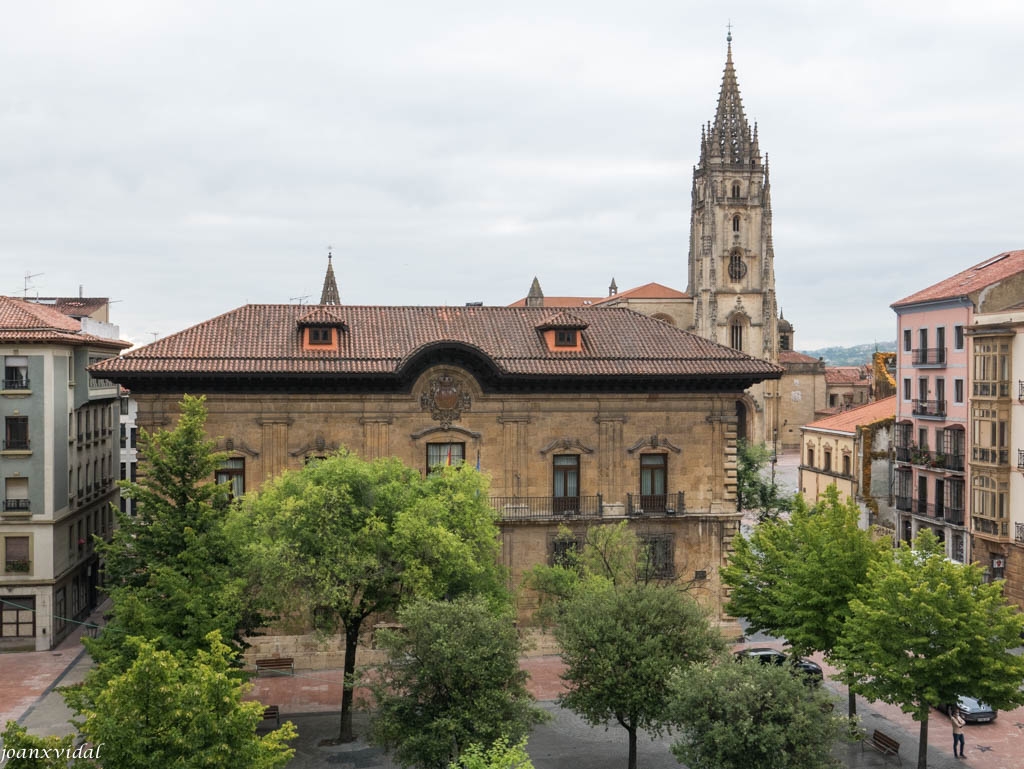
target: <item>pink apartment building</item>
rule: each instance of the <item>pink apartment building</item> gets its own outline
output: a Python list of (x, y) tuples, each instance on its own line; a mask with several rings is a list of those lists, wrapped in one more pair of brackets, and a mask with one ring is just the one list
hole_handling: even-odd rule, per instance
[[(975, 362), (970, 328), (977, 313), (1001, 312), (1024, 301), (1024, 250), (1001, 254), (892, 304), (898, 318), (895, 491), (899, 537), (910, 541), (922, 528), (930, 528), (945, 544), (947, 556), (962, 563), (974, 558), (971, 533), (978, 528), (1003, 530), (998, 521), (1010, 519), (1008, 476), (1005, 494), (1000, 494), (999, 480), (989, 487), (990, 476), (1009, 470), (1009, 423), (1000, 419), (1000, 410), (987, 403), (972, 404)], [(985, 484), (974, 488), (974, 477), (985, 479)]]

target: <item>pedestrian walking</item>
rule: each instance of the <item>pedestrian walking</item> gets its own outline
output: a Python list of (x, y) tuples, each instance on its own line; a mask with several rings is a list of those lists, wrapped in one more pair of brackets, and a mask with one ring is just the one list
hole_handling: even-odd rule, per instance
[[(960, 711), (959, 706), (950, 706), (949, 715), (952, 726), (953, 738), (954, 757), (964, 758), (964, 746), (965, 740), (963, 732), (965, 721)], [(958, 752), (958, 745), (959, 747), (959, 755)]]

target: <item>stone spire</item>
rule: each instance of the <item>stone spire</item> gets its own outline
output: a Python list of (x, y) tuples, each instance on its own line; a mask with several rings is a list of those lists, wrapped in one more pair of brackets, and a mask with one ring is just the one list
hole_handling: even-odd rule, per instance
[(544, 296), (540, 286), (538, 278), (535, 276), (533, 280), (528, 294), (526, 298), (526, 307), (544, 307)]
[(329, 249), (328, 258), (328, 264), (321, 295), (320, 305), (340, 305), (341, 303), (332, 263), (332, 254)]
[(747, 165), (759, 163), (759, 156), (754, 151), (756, 139), (744, 114), (741, 97), (732, 57), (730, 32), (728, 36), (727, 58), (715, 117), (707, 132), (708, 159), (714, 162)]
[(609, 296), (613, 296), (617, 295), (618, 291), (617, 285), (615, 280), (613, 276), (609, 288)]

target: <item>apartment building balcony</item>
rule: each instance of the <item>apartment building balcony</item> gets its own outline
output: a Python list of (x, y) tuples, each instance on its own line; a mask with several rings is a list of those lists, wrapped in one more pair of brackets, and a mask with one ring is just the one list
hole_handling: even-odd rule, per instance
[(30, 450), (30, 440), (26, 438), (11, 438), (3, 441), (3, 449), (6, 451), (25, 451)]
[(1010, 381), (987, 381), (985, 382), (974, 382), (972, 392), (974, 397), (980, 397), (1000, 399), (1008, 399), (1010, 396)]
[(949, 523), (954, 525), (963, 526), (965, 522), (965, 511), (963, 507), (946, 507), (943, 512), (943, 519)]
[(972, 462), (984, 463), (1001, 466), (1009, 466), (1009, 450), (1004, 448), (988, 448), (976, 446), (972, 448)]
[(895, 446), (895, 459), (899, 462), (906, 462), (924, 468), (957, 472), (963, 472), (965, 456), (961, 454), (950, 454), (939, 451), (931, 451), (912, 446)]
[(996, 521), (986, 518), (978, 516), (973, 516), (973, 528), (975, 533), (982, 534), (994, 537), (1009, 538), (1009, 523), (1006, 521)]
[(917, 348), (912, 350), (912, 366), (918, 367), (939, 366), (944, 366), (946, 363), (946, 347), (939, 348)]
[(499, 512), (502, 521), (516, 521), (570, 518), (575, 519), (600, 518), (603, 513), (602, 494), (590, 496), (569, 496), (523, 497), (516, 496), (490, 497), (490, 503), (492, 508)]
[(1015, 541), (1019, 543), (1024, 544), (1024, 523), (1016, 522), (1015, 525), (1015, 533), (1014, 537)]
[(1024, 470), (1024, 449), (1018, 449), (1017, 468), (1019, 470)]
[(913, 508), (913, 499), (909, 496), (896, 496), (895, 501), (897, 510), (904, 512), (912, 512)]
[(1019, 380), (1018, 385), (1018, 400), (1024, 401), (1024, 380)]
[(30, 573), (32, 568), (30, 560), (16, 559), (8, 559), (4, 565), (4, 574), (26, 574)]
[(651, 514), (664, 514), (671, 515), (685, 513), (685, 493), (680, 491), (674, 494), (639, 494), (627, 493), (626, 516), (639, 516)]
[(19, 378), (3, 379), (3, 390), (10, 391), (22, 392), (30, 390), (30, 380), (26, 378), (17, 377)]
[(912, 414), (919, 417), (938, 418), (946, 418), (946, 400), (935, 400), (913, 399)]
[(31, 505), (29, 499), (9, 499), (5, 498), (4, 503), (4, 512), (25, 512), (30, 511)]

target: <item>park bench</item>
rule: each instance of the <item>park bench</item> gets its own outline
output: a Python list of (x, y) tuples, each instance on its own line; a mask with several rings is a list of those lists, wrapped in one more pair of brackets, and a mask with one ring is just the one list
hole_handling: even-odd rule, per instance
[(266, 707), (263, 713), (263, 720), (267, 720), (274, 719), (276, 722), (279, 728), (281, 724), (280, 719), (280, 710), (278, 705), (272, 705)]
[(876, 729), (870, 737), (865, 737), (862, 741), (862, 752), (865, 745), (873, 748), (881, 753), (886, 757), (895, 756), (900, 766), (902, 766), (902, 761), (899, 752), (900, 744), (895, 739)]
[(294, 675), (294, 659), (290, 657), (277, 657), (257, 660), (256, 661), (256, 669), (257, 675), (264, 670), (269, 670), (277, 672), (287, 670), (292, 675)]

